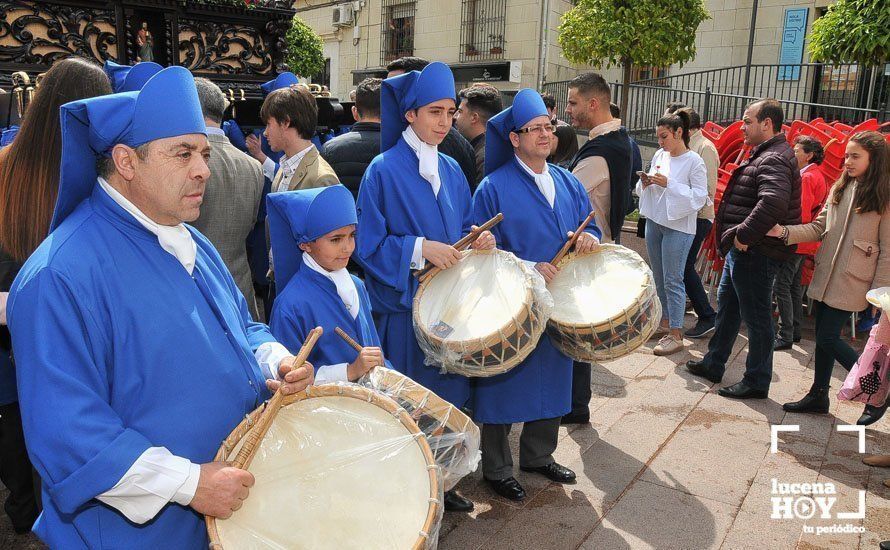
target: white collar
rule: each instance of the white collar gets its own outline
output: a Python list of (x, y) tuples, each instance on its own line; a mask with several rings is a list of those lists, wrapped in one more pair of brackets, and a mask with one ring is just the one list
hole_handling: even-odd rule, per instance
[(292, 157), (282, 156), (280, 160), (280, 165), (284, 176), (288, 178), (292, 177), (303, 158), (315, 147), (312, 143), (308, 147), (294, 154)]
[(210, 135), (212, 134), (226, 136), (225, 131), (218, 127), (206, 126), (206, 132), (209, 136)]
[(814, 163), (810, 163), (806, 165), (799, 171), (800, 175), (802, 175), (806, 172), (812, 167), (816, 165)]
[(555, 184), (552, 176), (546, 163), (545, 163), (543, 172), (540, 174), (536, 173), (517, 156), (513, 155), (524, 171), (532, 177), (535, 183), (551, 207), (553, 208), (555, 201)]
[(417, 155), (419, 162), (419, 172), (422, 177), (431, 184), (434, 193), (437, 197), (441, 185), (439, 174), (437, 146), (429, 144), (421, 140), (410, 125), (403, 131), (402, 135), (409, 146)]
[(194, 269), (196, 256), (196, 244), (191, 234), (182, 222), (174, 226), (160, 225), (149, 218), (130, 201), (114, 188), (103, 178), (99, 176), (98, 181), (101, 188), (119, 205), (130, 214), (144, 227), (156, 236), (161, 247), (174, 256), (187, 271), (191, 275)]
[(351, 276), (345, 268), (334, 271), (329, 271), (320, 266), (312, 256), (307, 252), (303, 252), (303, 261), (306, 266), (329, 279), (334, 283), (338, 294), (347, 309), (355, 320), (359, 312), (360, 306), (357, 289), (354, 281)]

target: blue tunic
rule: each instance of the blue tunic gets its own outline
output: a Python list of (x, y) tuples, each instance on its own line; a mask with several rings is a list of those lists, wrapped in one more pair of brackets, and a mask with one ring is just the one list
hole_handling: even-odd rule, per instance
[(438, 195), (434, 194), (430, 184), (419, 175), (419, 158), (401, 137), (393, 147), (377, 156), (368, 167), (360, 185), (357, 203), (358, 221), (357, 245), (354, 257), (365, 271), (367, 287), (384, 353), (398, 370), (458, 407), (464, 406), (469, 396), (469, 381), (466, 377), (439, 373), (439, 366), (424, 365), (424, 355), (417, 343), (412, 323), (412, 303), (419, 284), (411, 272), (411, 260), (416, 236), (451, 244), (469, 232), (472, 221), (471, 197), (466, 179), (456, 162), (440, 153), (438, 163), (441, 185)]
[[(513, 253), (521, 259), (536, 262), (549, 262), (566, 242), (567, 232), (575, 230), (591, 210), (589, 198), (579, 181), (567, 171), (554, 165), (548, 165), (555, 184), (555, 200), (552, 209), (530, 175), (514, 159), (491, 173), (480, 183), (473, 201), (476, 224), (482, 223), (502, 211), (505, 219), (493, 229), (499, 248)], [(559, 417), (569, 412), (571, 406), (572, 360), (553, 346), (547, 334), (541, 337), (535, 350), (520, 364), (506, 373), (476, 380), (473, 411), (475, 420), (483, 423), (506, 424)], [(591, 222), (586, 231), (599, 238), (602, 232)]]
[(19, 396), (28, 450), (41, 478), (44, 509), (33, 530), (52, 548), (207, 549), (208, 542), (203, 517), (189, 508), (171, 502), (144, 526), (131, 523), (119, 512), (94, 497), (112, 488), (147, 448), (160, 446), (195, 463), (211, 462), (223, 438), (269, 394), (252, 351), (273, 338), (265, 325), (252, 322), (244, 299), (215, 248), (193, 228), (197, 249), (196, 264), (191, 277), (174, 256), (163, 250), (154, 236), (98, 187), (45, 240), (25, 264), (11, 288), (8, 313), (16, 353)]
[(359, 353), (334, 332), (339, 327), (358, 343), (364, 346), (380, 347), (380, 340), (372, 319), (370, 299), (361, 280), (352, 275), (359, 295), (360, 310), (355, 320), (346, 308), (332, 281), (304, 264), (277, 297), (272, 312), (270, 327), (273, 335), (293, 353), (297, 353), (311, 329), (321, 325), (324, 332), (307, 360), (317, 368), (322, 366), (353, 362)]

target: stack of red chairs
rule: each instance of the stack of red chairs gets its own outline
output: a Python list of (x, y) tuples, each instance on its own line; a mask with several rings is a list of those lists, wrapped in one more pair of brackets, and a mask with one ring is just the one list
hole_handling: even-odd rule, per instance
[[(808, 135), (817, 138), (822, 144), (825, 151), (825, 158), (820, 166), (830, 187), (843, 173), (844, 154), (849, 137), (861, 131), (878, 131), (885, 132), (886, 138), (890, 143), (890, 122), (880, 123), (875, 119), (869, 119), (855, 126), (851, 126), (840, 122), (827, 122), (822, 118), (816, 118), (808, 122), (796, 120), (782, 127), (790, 144), (798, 135)], [(741, 121), (737, 121), (724, 128), (715, 123), (708, 121), (701, 130), (704, 136), (713, 142), (718, 152), (720, 165), (715, 198), (715, 211), (719, 206), (732, 173), (750, 155), (750, 147), (745, 145)], [(697, 260), (697, 264), (704, 283), (712, 290), (718, 282), (723, 268), (723, 261), (718, 252), (718, 244), (714, 228), (704, 241)], [(809, 284), (812, 277), (813, 258), (808, 258), (805, 263), (802, 284)]]

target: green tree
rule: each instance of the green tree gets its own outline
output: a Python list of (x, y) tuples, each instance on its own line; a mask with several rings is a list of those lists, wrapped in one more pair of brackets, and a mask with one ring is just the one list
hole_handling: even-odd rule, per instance
[(867, 66), (876, 66), (890, 61), (890, 4), (885, 0), (838, 0), (828, 8), (827, 13), (813, 22), (809, 49), (813, 60), (837, 63), (857, 63)]
[(296, 14), (293, 18), (291, 26), (286, 35), (288, 50), (286, 61), (291, 71), (300, 76), (308, 78), (324, 69), (323, 45), (322, 39), (301, 19)]
[(620, 103), (623, 110), (627, 113), (630, 78), (634, 66), (666, 66), (676, 63), (682, 64), (695, 58), (695, 33), (700, 23), (710, 17), (702, 0), (579, 0), (576, 6), (566, 13), (559, 28), (558, 40), (567, 59), (572, 62), (608, 68), (619, 65), (623, 67), (623, 83)]

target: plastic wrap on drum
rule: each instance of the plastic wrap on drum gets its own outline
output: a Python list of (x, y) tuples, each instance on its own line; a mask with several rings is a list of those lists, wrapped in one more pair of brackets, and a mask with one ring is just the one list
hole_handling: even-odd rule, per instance
[(415, 296), (413, 307), (414, 328), (419, 346), (425, 353), (427, 365), (440, 368), (445, 372), (471, 377), (487, 377), (507, 372), (527, 357), (534, 349), (546, 326), (553, 303), (541, 276), (510, 253), (498, 250), (464, 252), (464, 257), (457, 265), (442, 271), (422, 282)]
[(630, 353), (648, 340), (659, 324), (662, 312), (651, 269), (637, 253), (620, 245), (604, 244), (597, 251), (581, 255), (571, 253), (558, 263), (559, 272), (547, 287), (554, 299), (554, 307), (546, 330), (554, 345), (577, 361), (600, 361), (614, 359)]
[(454, 406), (423, 386), (398, 372), (382, 367), (377, 367), (357, 381), (359, 385), (381, 392), (391, 398), (406, 410), (424, 434), (436, 460), (442, 471), (445, 490), (451, 490), (459, 480), (476, 469), (481, 458), (480, 447), (480, 431), (470, 418)]
[[(255, 483), (240, 509), (227, 519), (207, 519), (212, 548), (227, 550), (264, 549), (336, 549), (360, 547), (370, 549), (436, 549), (443, 510), (443, 479), (422, 431), (398, 403), (379, 392), (352, 384), (329, 384), (310, 388), (287, 399), (262, 441), (248, 470), (255, 476)], [(218, 460), (235, 457), (251, 424), (247, 419), (227, 439), (217, 456)]]

